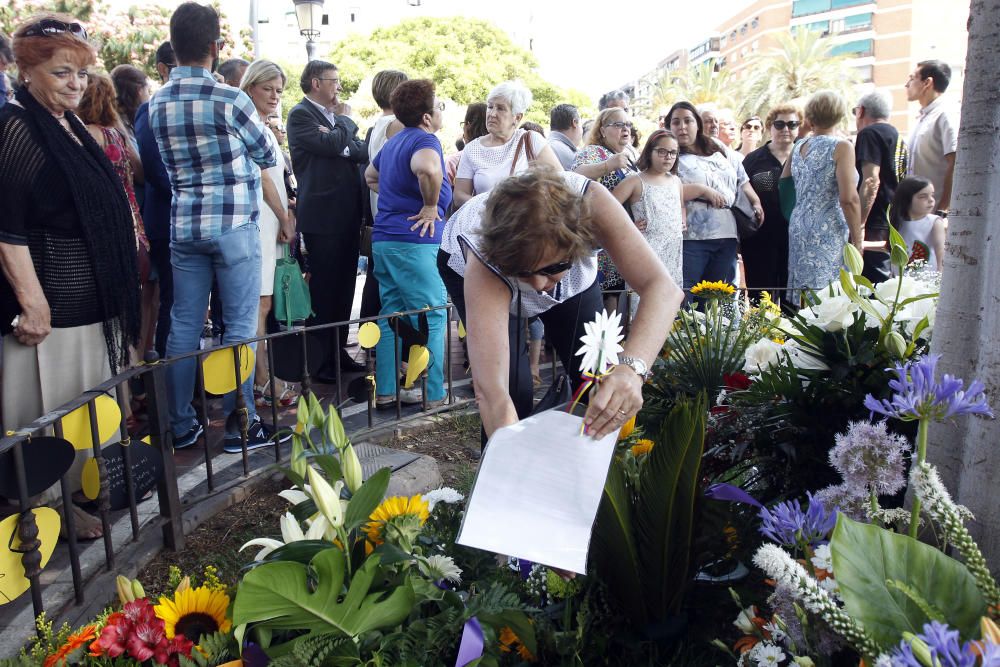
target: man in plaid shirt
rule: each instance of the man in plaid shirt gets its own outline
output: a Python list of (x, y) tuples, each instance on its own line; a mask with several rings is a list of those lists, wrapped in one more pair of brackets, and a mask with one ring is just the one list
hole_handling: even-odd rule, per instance
[[(172, 357), (197, 350), (214, 274), (221, 297), (226, 327), (223, 344), (255, 337), (258, 316), (261, 261), (258, 217), (262, 199), (277, 195), (262, 190), (261, 169), (275, 165), (278, 157), (270, 148), (262, 122), (248, 96), (243, 91), (216, 82), (211, 73), (222, 45), (218, 13), (210, 7), (188, 1), (177, 8), (170, 20), (170, 39), (178, 65), (171, 71), (169, 80), (149, 104), (150, 123), (170, 179), (173, 198), (171, 212), (171, 260), (175, 290), (166, 355)], [(194, 388), (195, 362), (190, 360), (168, 366), (171, 423), (175, 450), (193, 445), (204, 432), (190, 403)], [(247, 447), (251, 449), (266, 446), (274, 433), (256, 416), (252, 391), (253, 372), (241, 388), (250, 419)], [(235, 420), (227, 420), (225, 451), (241, 452), (241, 440)], [(224, 398), (226, 414), (233, 412), (236, 400), (234, 391)], [(265, 178), (263, 187), (273, 190), (273, 185)]]

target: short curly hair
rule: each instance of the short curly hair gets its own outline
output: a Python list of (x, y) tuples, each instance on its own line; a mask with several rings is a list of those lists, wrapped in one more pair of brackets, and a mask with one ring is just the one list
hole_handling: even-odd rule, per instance
[(117, 110), (117, 98), (115, 89), (111, 79), (107, 74), (90, 72), (88, 76), (88, 84), (83, 94), (76, 113), (85, 124), (118, 129), (121, 125), (121, 119)]
[(424, 114), (433, 112), (435, 92), (435, 85), (433, 81), (426, 79), (415, 79), (400, 83), (391, 94), (390, 101), (393, 113), (402, 124), (407, 127), (418, 127), (422, 122)]
[(593, 253), (597, 245), (595, 227), (585, 197), (573, 191), (560, 172), (547, 165), (533, 165), (530, 169), (502, 181), (493, 188), (486, 203), (480, 230), (480, 249), (485, 260), (507, 275), (533, 270), (546, 255), (557, 250), (568, 260), (577, 261)]
[(847, 103), (840, 94), (832, 90), (822, 90), (813, 94), (806, 103), (804, 110), (805, 116), (813, 127), (822, 129), (831, 128), (840, 123), (848, 113)]
[(794, 114), (798, 116), (800, 120), (804, 118), (802, 110), (796, 105), (790, 102), (782, 102), (771, 108), (767, 114), (764, 123), (765, 129), (769, 131), (777, 117), (780, 115), (790, 115)]

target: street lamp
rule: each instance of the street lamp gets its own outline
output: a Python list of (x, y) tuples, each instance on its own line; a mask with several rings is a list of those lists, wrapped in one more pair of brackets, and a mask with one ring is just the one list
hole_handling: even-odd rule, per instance
[(310, 61), (315, 58), (315, 47), (314, 38), (320, 35), (319, 27), (322, 22), (324, 0), (293, 0), (297, 22), (302, 36), (306, 37), (306, 44), (307, 56)]

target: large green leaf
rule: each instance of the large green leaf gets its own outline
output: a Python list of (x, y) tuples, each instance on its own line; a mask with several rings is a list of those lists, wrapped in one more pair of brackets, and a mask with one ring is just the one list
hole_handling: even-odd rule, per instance
[(618, 456), (612, 461), (594, 526), (591, 550), (597, 570), (608, 589), (619, 601), (622, 609), (627, 610), (633, 620), (643, 625), (648, 621), (643, 596), (645, 582), (634, 537), (632, 497), (626, 481), (623, 463)]
[(972, 576), (964, 565), (935, 548), (909, 537), (871, 525), (854, 521), (840, 514), (830, 544), (834, 574), (839, 585), (846, 611), (859, 622), (884, 651), (901, 641), (903, 632), (919, 633), (929, 619), (919, 605), (897, 586), (887, 585), (887, 580), (901, 582), (914, 591), (933, 608), (941, 611), (948, 625), (958, 629), (964, 639), (978, 637), (978, 621), (985, 613), (985, 604)]
[(351, 499), (345, 514), (344, 525), (345, 530), (350, 531), (367, 522), (371, 514), (382, 501), (389, 484), (391, 470), (387, 468), (382, 468), (365, 481)]
[(659, 621), (677, 612), (688, 581), (694, 506), (698, 488), (698, 479), (704, 443), (705, 416), (707, 411), (705, 395), (701, 393), (695, 401), (680, 401), (663, 423), (657, 442), (642, 469), (635, 521), (638, 551), (646, 582), (645, 591), (649, 615)]
[(246, 574), (239, 586), (233, 610), (233, 625), (257, 624), (269, 629), (298, 630), (313, 633), (335, 633), (355, 637), (372, 630), (394, 626), (407, 617), (414, 603), (414, 593), (408, 585), (401, 585), (387, 595), (383, 592), (368, 594), (374, 579), (380, 571), (378, 555), (371, 555), (353, 577), (345, 593), (346, 564), (344, 553), (338, 548), (331, 548), (317, 554), (311, 562), (312, 577), (308, 567), (296, 562), (265, 563)]

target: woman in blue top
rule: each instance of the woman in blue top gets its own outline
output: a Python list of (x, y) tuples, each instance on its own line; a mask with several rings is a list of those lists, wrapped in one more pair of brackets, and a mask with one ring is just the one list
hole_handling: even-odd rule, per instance
[[(372, 233), (375, 278), (380, 282), (381, 315), (445, 304), (447, 299), (444, 285), (436, 268), (436, 257), (441, 238), (441, 221), (452, 197), (451, 185), (443, 176), (445, 172), (442, 148), (434, 133), (441, 128), (444, 104), (435, 98), (435, 84), (429, 80), (412, 80), (401, 83), (393, 92), (390, 99), (393, 112), (404, 128), (387, 142), (365, 172), (367, 185), (380, 196)], [(445, 395), (444, 376), (446, 310), (427, 313), (429, 359), (427, 382), (427, 406), (442, 405)], [(390, 407), (395, 404), (396, 387), (395, 354), (396, 341), (388, 320), (381, 320), (376, 367), (377, 407)], [(400, 393), (402, 403), (420, 403), (423, 398), (417, 389), (402, 389)]]

